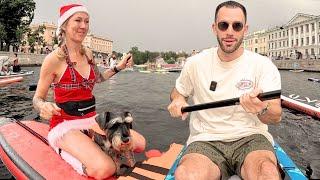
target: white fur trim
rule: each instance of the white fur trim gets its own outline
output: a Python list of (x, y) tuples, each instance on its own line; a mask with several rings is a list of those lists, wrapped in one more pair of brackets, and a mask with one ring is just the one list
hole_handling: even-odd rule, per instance
[(84, 12), (88, 14), (89, 16), (89, 13), (86, 7), (82, 6), (77, 6), (73, 7), (65, 12), (58, 20), (58, 27), (56, 33), (57, 37), (59, 35), (62, 24), (69, 18), (74, 14), (80, 12)]
[(94, 125), (97, 124), (95, 120), (95, 118), (97, 115), (94, 116), (89, 118), (73, 120), (65, 120), (64, 122), (60, 123), (50, 130), (48, 134), (48, 139), (50, 146), (54, 148), (54, 149), (57, 148), (57, 143), (68, 131), (73, 130), (83, 130), (88, 129)]

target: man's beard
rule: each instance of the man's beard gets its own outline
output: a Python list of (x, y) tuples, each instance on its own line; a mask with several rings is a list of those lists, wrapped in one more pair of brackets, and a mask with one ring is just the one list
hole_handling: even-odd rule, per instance
[(226, 53), (230, 54), (236, 51), (241, 45), (243, 41), (243, 36), (238, 40), (232, 49), (227, 49), (223, 44), (221, 39), (217, 36), (217, 40), (219, 44), (222, 51)]

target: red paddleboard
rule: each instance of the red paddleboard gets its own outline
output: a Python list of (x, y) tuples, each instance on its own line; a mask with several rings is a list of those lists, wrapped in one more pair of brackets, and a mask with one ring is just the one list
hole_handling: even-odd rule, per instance
[(22, 81), (23, 79), (23, 77), (14, 77), (10, 78), (0, 79), (0, 86), (4, 86), (12, 83)]
[[(72, 179), (83, 180), (88, 178), (80, 175), (56, 153), (54, 152), (52, 148), (15, 122), (7, 118), (0, 118), (0, 142), (1, 146), (0, 151), (0, 157), (7, 168), (16, 179)], [(183, 146), (176, 144), (172, 144), (168, 152), (162, 153), (160, 157), (152, 157), (136, 166), (127, 176), (119, 177), (121, 179), (164, 179)], [(20, 121), (24, 124), (42, 136), (46, 138), (49, 130), (49, 126), (43, 123), (34, 121)]]

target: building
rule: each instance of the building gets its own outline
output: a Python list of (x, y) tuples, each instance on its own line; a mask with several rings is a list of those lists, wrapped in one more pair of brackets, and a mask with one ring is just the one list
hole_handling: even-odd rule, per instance
[(257, 31), (247, 35), (244, 39), (244, 43), (243, 45), (245, 49), (258, 53), (264, 55), (268, 54), (267, 53), (268, 47), (267, 49), (268, 43), (268, 41), (267, 36), (265, 32), (265, 30), (261, 30), (263, 31)]
[(94, 53), (95, 57), (96, 57), (100, 58), (105, 57), (111, 54), (112, 53), (113, 45), (113, 41), (109, 39), (93, 35), (94, 34), (89, 33), (88, 34), (84, 40), (83, 43), (83, 45), (90, 48)]
[(30, 26), (30, 28), (33, 32), (34, 31), (40, 27), (40, 26), (44, 26), (45, 28), (44, 27), (44, 32), (42, 36), (43, 36), (45, 44), (48, 46), (53, 47), (54, 43), (54, 38), (56, 37), (56, 33), (57, 27), (56, 25), (52, 23), (48, 23), (44, 22), (45, 23), (38, 24), (34, 24)]
[[(316, 16), (307, 14), (298, 13), (287, 23), (281, 26), (276, 26), (265, 31), (260, 31), (249, 34), (245, 37), (244, 42), (244, 47), (247, 49), (261, 54), (266, 54), (273, 59), (297, 59), (320, 58), (320, 16)], [(262, 53), (264, 48), (266, 45), (266, 52)], [(263, 40), (266, 36), (266, 41), (264, 42)]]
[[(55, 41), (56, 35), (57, 26), (52, 23), (48, 23), (44, 22), (46, 23), (32, 24), (30, 27), (31, 31), (33, 31), (37, 30), (40, 26), (44, 26), (44, 32), (42, 36), (44, 40), (44, 44), (36, 44), (34, 48), (35, 49), (35, 53), (47, 53), (53, 50), (55, 45)], [(90, 33), (88, 33), (83, 42), (83, 45), (90, 48), (94, 53), (95, 56), (101, 58), (111, 54), (112, 52), (113, 45), (113, 41), (105, 38), (96, 36)], [(29, 53), (30, 51), (30, 47), (27, 41), (27, 37), (25, 35), (25, 40), (26, 44), (25, 44), (20, 47), (20, 51), (23, 52)]]

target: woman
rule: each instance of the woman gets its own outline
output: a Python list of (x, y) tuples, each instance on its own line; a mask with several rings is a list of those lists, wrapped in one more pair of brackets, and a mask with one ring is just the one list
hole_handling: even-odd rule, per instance
[[(132, 58), (130, 54), (126, 56), (120, 61), (118, 65), (111, 68), (101, 74), (92, 60), (93, 57), (91, 52), (83, 47), (82, 43), (89, 29), (89, 15), (87, 10), (84, 6), (76, 4), (72, 4), (61, 7), (57, 33), (60, 41), (58, 48), (47, 56), (42, 64), (38, 86), (33, 99), (34, 107), (40, 112), (40, 116), (45, 119), (50, 119), (50, 130), (48, 136), (49, 143), (57, 153), (75, 169), (78, 173), (99, 179), (103, 179), (112, 176), (115, 172), (116, 168), (112, 159), (108, 156), (87, 136), (80, 131), (86, 129), (91, 129), (101, 134), (104, 134), (96, 122), (95, 102), (92, 90), (95, 82), (101, 82), (111, 77), (118, 72), (127, 67), (132, 66), (133, 62)], [(144, 151), (145, 146), (145, 141), (144, 137), (131, 129), (131, 134), (133, 137), (133, 151), (138, 152)], [(51, 84), (53, 85), (55, 103), (45, 101), (47, 96), (48, 90)], [(77, 104), (86, 110), (82, 112), (77, 108), (68, 108), (71, 104)], [(82, 107), (87, 105), (89, 107)]]

